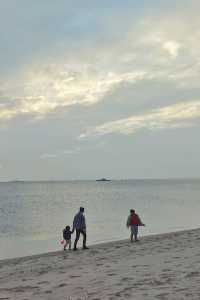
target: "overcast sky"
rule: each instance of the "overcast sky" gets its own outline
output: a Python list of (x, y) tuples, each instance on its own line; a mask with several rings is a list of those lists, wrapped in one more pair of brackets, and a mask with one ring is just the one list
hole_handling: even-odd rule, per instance
[(139, 0), (110, 1), (24, 0), (8, 0), (0, 2), (0, 180), (38, 180), (93, 179), (104, 177), (121, 179), (140, 178), (200, 177), (200, 20), (199, 16), (200, 4), (198, 0), (161, 1)]

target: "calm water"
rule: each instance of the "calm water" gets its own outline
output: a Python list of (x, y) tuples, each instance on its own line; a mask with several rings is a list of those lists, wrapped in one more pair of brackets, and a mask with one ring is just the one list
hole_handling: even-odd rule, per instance
[(93, 181), (71, 182), (62, 182), (0, 183), (0, 259), (27, 255), (62, 249), (59, 243), (62, 237), (61, 232), (65, 225), (72, 224), (73, 217), (80, 206), (84, 205), (88, 231), (88, 244), (93, 244), (101, 242), (127, 238), (130, 234), (125, 225), (128, 213), (130, 208), (135, 208), (144, 222), (148, 226), (141, 228), (140, 233), (144, 235), (174, 231), (183, 229), (200, 227), (200, 180), (130, 180), (126, 181), (98, 182)]

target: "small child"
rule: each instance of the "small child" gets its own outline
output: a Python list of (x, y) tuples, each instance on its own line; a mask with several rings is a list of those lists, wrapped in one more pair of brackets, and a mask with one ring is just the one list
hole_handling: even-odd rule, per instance
[(65, 241), (64, 250), (66, 250), (66, 246), (69, 245), (69, 250), (71, 250), (71, 234), (74, 232), (70, 231), (70, 226), (66, 226), (65, 230), (64, 228), (63, 231), (63, 238)]

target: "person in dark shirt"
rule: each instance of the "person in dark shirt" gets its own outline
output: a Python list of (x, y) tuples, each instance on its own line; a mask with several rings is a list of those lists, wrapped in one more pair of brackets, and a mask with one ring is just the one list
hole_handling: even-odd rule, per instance
[(75, 215), (73, 223), (73, 231), (76, 230), (76, 237), (74, 243), (74, 249), (72, 250), (77, 250), (77, 243), (79, 239), (81, 233), (83, 236), (83, 249), (89, 249), (86, 245), (86, 241), (87, 237), (86, 232), (86, 223), (84, 213), (84, 208), (82, 207), (81, 206), (79, 212)]
[(70, 230), (70, 226), (66, 226), (65, 230), (64, 228), (63, 231), (63, 239), (65, 240), (64, 249), (65, 251), (66, 249), (66, 247), (69, 246), (69, 250), (71, 250), (71, 234), (73, 234), (73, 231)]

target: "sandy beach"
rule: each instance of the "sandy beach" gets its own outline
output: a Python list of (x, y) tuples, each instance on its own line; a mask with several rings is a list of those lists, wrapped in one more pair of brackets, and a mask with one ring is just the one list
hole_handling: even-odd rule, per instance
[(62, 251), (28, 257), (0, 261), (0, 299), (26, 300), (30, 299), (43, 300), (63, 299), (68, 300), (105, 299), (103, 300), (122, 299), (159, 299), (168, 300), (172, 299), (176, 300), (181, 299), (200, 299), (200, 229), (151, 236), (141, 237), (140, 241), (136, 243), (131, 243), (127, 240), (102, 244), (93, 246), (89, 250), (67, 251)]

